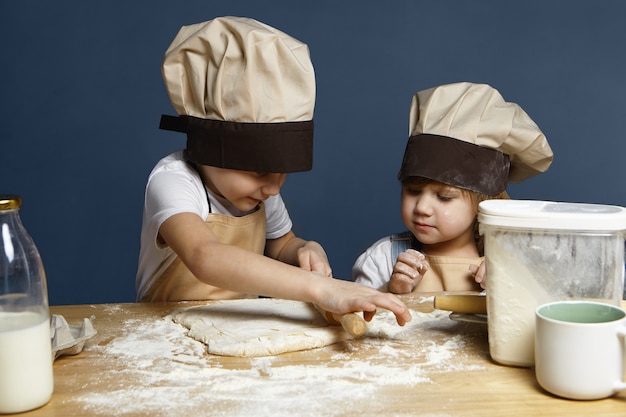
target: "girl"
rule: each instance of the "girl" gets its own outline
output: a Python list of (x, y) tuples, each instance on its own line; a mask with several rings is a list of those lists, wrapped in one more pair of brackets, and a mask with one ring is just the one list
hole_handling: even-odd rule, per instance
[(549, 168), (553, 155), (544, 135), (524, 111), (515, 104), (505, 102), (496, 90), (485, 84), (456, 83), (418, 92), (412, 99), (410, 114), (410, 134), (399, 175), (402, 184), (401, 213), (407, 231), (382, 238), (376, 242), (359, 257), (353, 266), (352, 277), (356, 282), (395, 293), (479, 290), (485, 287), (482, 244), (478, 231), (477, 216), (479, 202), (492, 198), (507, 198), (506, 182), (518, 182)]

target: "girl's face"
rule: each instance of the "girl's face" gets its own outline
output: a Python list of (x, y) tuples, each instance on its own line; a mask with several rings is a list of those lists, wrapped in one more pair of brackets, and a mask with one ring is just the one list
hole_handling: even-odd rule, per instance
[(278, 194), (285, 181), (286, 177), (286, 173), (260, 173), (220, 168), (209, 166), (199, 165), (198, 167), (205, 183), (209, 189), (218, 195), (225, 198), (241, 211), (245, 212), (253, 210), (260, 202), (265, 200), (271, 196)]
[(459, 188), (436, 182), (418, 182), (406, 181), (402, 187), (402, 197), (401, 210), (404, 223), (407, 227), (424, 246), (424, 251), (430, 255), (467, 256), (478, 256), (474, 237), (475, 205), (468, 194)]

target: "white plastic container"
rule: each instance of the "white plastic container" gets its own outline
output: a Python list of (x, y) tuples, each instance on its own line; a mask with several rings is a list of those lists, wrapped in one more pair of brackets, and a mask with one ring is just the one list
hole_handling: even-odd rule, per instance
[(585, 299), (619, 305), (623, 295), (624, 275), (624, 234), (626, 230), (626, 208), (606, 205), (524, 200), (489, 200), (480, 203), (478, 217), (480, 233), (484, 235), (487, 285), (488, 331), (490, 355), (496, 361), (505, 365), (530, 366), (534, 365), (534, 312), (538, 306), (552, 301)]

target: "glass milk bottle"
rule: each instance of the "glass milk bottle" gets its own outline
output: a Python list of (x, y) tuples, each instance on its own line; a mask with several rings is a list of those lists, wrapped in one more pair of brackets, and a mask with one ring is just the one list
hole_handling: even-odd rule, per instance
[(50, 400), (53, 390), (53, 379), (50, 328), (47, 289), (45, 274), (41, 259), (35, 244), (22, 224), (19, 213), (21, 197), (13, 195), (0, 195), (0, 413), (16, 413), (31, 410), (46, 404)]

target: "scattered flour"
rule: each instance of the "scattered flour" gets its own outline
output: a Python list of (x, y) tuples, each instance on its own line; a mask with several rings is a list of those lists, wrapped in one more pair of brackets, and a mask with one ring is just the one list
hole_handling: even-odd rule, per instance
[[(177, 415), (246, 417), (251, 415), (294, 416), (338, 416), (351, 415), (350, 404), (366, 404), (372, 414), (390, 415), (383, 404), (376, 400), (376, 394), (382, 390), (433, 383), (427, 375), (458, 370), (481, 370), (483, 366), (472, 368), (464, 364), (464, 349), (468, 336), (454, 333), (455, 323), (448, 318), (449, 312), (436, 311), (429, 314), (412, 311), (413, 320), (404, 327), (396, 326), (394, 316), (382, 310), (371, 323), (367, 337), (359, 341), (349, 340), (335, 345), (319, 360), (304, 364), (293, 365), (277, 356), (238, 359), (233, 370), (223, 366), (223, 358), (207, 354), (205, 345), (187, 336), (185, 327), (164, 319), (145, 320), (129, 319), (123, 323), (122, 336), (84, 348), (97, 353), (98, 366), (111, 372), (103, 372), (98, 380), (75, 387), (77, 392), (84, 392), (64, 401), (77, 403), (94, 416), (120, 416), (136, 414), (159, 416)], [(423, 334), (425, 330), (445, 333), (444, 343), (437, 343)], [(125, 386), (122, 380), (134, 382)]]

